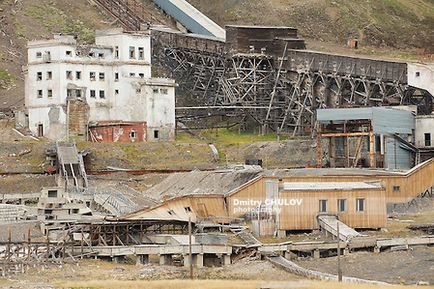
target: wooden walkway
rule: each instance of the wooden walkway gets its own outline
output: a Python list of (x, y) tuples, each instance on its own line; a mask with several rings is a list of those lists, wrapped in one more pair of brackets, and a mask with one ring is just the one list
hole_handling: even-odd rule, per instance
[[(353, 238), (362, 236), (361, 234), (356, 231), (352, 228), (348, 226), (344, 223), (338, 220), (336, 216), (328, 215), (322, 215), (318, 216), (318, 221), (321, 228), (335, 237), (339, 237), (340, 240), (344, 241), (348, 241), (352, 239)], [(338, 235), (337, 228), (339, 224), (339, 236), (336, 235)]]

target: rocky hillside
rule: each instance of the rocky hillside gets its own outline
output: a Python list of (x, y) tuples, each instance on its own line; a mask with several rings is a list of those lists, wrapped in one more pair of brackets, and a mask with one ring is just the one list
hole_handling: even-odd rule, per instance
[(395, 48), (421, 48), (427, 52), (434, 53), (434, 0), (296, 0), (223, 0), (219, 1), (199, 0), (188, 0), (193, 4), (223, 26), (230, 23), (264, 25), (284, 25), (298, 27), (302, 36), (308, 39), (330, 42), (337, 42), (343, 44), (350, 38), (358, 38), (362, 44), (377, 46), (385, 46)]

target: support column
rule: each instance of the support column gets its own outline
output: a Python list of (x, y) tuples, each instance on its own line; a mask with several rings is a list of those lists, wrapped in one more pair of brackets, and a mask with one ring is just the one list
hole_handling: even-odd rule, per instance
[(197, 253), (196, 258), (192, 258), (197, 260), (195, 260), (196, 262), (196, 267), (199, 268), (203, 268), (204, 266), (204, 254), (198, 254)]
[(315, 259), (319, 259), (320, 257), (320, 250), (319, 249), (315, 249), (314, 251), (313, 249), (313, 258)]
[(230, 254), (226, 254), (224, 255), (223, 256), (223, 265), (226, 266), (231, 264), (231, 256)]
[(374, 249), (374, 253), (380, 253), (381, 252), (380, 247), (375, 246)]
[(135, 264), (139, 265), (148, 264), (149, 262), (149, 255), (137, 255), (137, 263)]
[(289, 260), (293, 260), (297, 258), (297, 255), (290, 251), (285, 251), (284, 254), (285, 259)]
[(186, 255), (183, 255), (183, 259), (184, 267), (189, 267), (190, 265), (190, 258), (188, 254), (184, 254)]
[(113, 257), (112, 258), (112, 262), (117, 263), (119, 263), (119, 257), (115, 257), (117, 256)]
[(349, 249), (347, 248), (346, 247), (343, 251), (343, 255), (345, 256), (349, 254)]
[(160, 259), (159, 264), (162, 265), (170, 265), (171, 261), (171, 255), (170, 255), (163, 254), (159, 255)]
[(375, 158), (375, 141), (372, 124), (370, 125), (369, 138), (369, 144), (370, 152), (369, 150), (370, 166), (371, 168), (375, 168), (376, 167)]
[(277, 234), (278, 236), (278, 238), (285, 238), (287, 237), (286, 232), (286, 230), (278, 230)]

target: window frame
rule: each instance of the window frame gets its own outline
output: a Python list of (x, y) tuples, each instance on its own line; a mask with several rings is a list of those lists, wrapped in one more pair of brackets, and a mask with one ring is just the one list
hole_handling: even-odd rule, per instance
[[(326, 199), (320, 199), (319, 202), (319, 209), (318, 207), (319, 213), (327, 213), (328, 211), (328, 200)], [(323, 209), (323, 204), (325, 204), (325, 210), (323, 210), (324, 208)]]
[[(359, 213), (364, 213), (366, 210), (366, 199), (361, 197), (360, 198), (356, 198), (356, 212)], [(360, 200), (362, 205), (362, 209), (361, 211), (360, 204)]]
[[(345, 199), (338, 199), (337, 202), (337, 210), (339, 213), (343, 213), (347, 212), (347, 200)], [(343, 209), (341, 209), (341, 204), (343, 204)]]

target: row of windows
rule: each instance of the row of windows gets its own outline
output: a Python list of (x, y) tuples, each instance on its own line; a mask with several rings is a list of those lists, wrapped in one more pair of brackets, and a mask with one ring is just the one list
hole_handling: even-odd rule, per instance
[[(98, 73), (94, 72), (89, 72), (89, 79), (92, 81), (96, 81), (97, 76), (98, 74), (98, 78), (101, 82), (105, 80), (105, 73), (101, 72)], [(70, 80), (74, 80), (74, 75), (72, 71), (66, 71), (66, 79)], [(76, 71), (75, 74), (75, 79), (77, 80), (81, 80), (82, 78), (82, 72), (80, 71)], [(37, 72), (36, 76), (36, 80), (38, 81), (42, 81), (43, 79), (43, 73), (41, 72)], [(51, 80), (52, 78), (52, 71), (47, 71), (46, 76), (46, 80)], [(114, 79), (115, 81), (119, 81), (119, 73), (115, 72), (117, 73), (114, 73)], [(144, 78), (144, 73), (138, 73), (139, 78)], [(136, 73), (130, 73), (129, 76), (132, 77), (136, 77)]]
[[(140, 60), (144, 60), (144, 47), (138, 47), (137, 50), (137, 59)], [(129, 49), (129, 59), (136, 59), (136, 47), (132, 46), (130, 46)], [(116, 59), (119, 58), (119, 49), (117, 45), (115, 48), (115, 57)]]
[[(98, 91), (94, 90), (90, 90), (90, 95), (89, 93), (90, 98), (96, 98), (97, 94), (100, 99), (105, 99), (105, 97), (106, 95), (104, 90), (100, 90)], [(73, 96), (78, 97), (82, 97), (82, 90), (78, 89), (79, 90), (73, 89), (67, 89), (67, 96), (69, 97)], [(44, 94), (43, 90), (37, 90), (37, 98), (43, 98)], [(53, 93), (52, 89), (48, 89), (47, 92), (47, 98), (51, 98), (53, 97)], [(115, 95), (117, 95), (119, 94), (119, 90), (115, 90)]]
[[(97, 53), (92, 51), (91, 53), (90, 51), (88, 56), (91, 57), (104, 58), (104, 53), (100, 52)], [(65, 52), (65, 56), (70, 57), (74, 56), (73, 55), (73, 51), (71, 50), (66, 50)], [(42, 52), (38, 51), (37, 53), (36, 51), (36, 58), (42, 58), (43, 56)], [(49, 56), (50, 56), (50, 51), (45, 51), (44, 53)], [(79, 56), (80, 56), (80, 54), (77, 50), (76, 55)]]
[[(357, 198), (356, 201), (356, 212), (364, 212), (365, 210), (365, 199), (363, 198)], [(347, 210), (347, 200), (345, 199), (339, 199), (338, 198), (337, 203), (338, 212), (346, 212)], [(324, 213), (328, 212), (328, 200), (322, 199), (324, 200), (319, 200), (319, 212)]]

